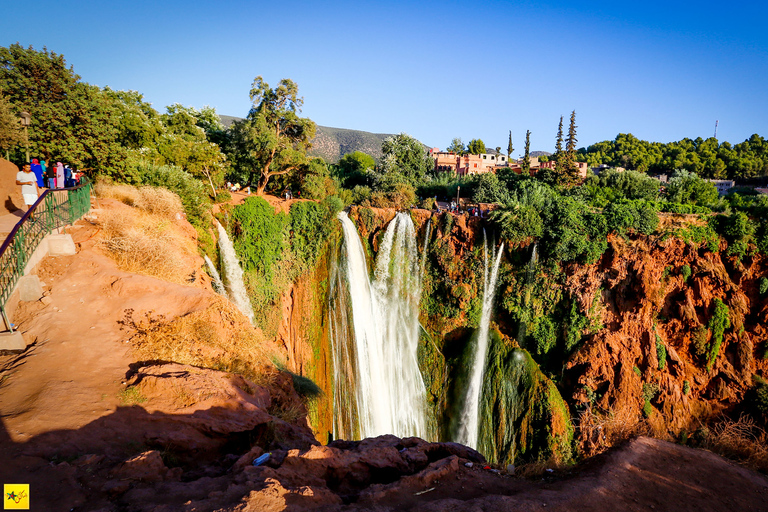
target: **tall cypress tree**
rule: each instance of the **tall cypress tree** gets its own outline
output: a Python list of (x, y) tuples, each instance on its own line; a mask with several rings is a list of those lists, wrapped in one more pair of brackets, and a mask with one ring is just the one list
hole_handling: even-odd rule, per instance
[(555, 160), (555, 169), (558, 173), (562, 172), (563, 160), (563, 149), (562, 145), (563, 141), (563, 115), (560, 118), (556, 140), (555, 152), (554, 156)]
[(509, 140), (508, 144), (507, 151), (508, 160), (511, 159), (511, 155), (514, 149), (512, 141), (511, 130), (509, 132)]
[(523, 171), (528, 172), (530, 171), (530, 134), (531, 134), (530, 130), (526, 130), (526, 136), (524, 150), (524, 157), (523, 162), (521, 167)]
[(577, 140), (576, 136), (575, 111), (574, 109), (571, 114), (568, 135), (566, 142), (565, 159), (563, 167), (564, 172), (568, 181), (571, 183), (578, 181), (579, 177), (578, 167), (576, 165), (576, 157), (575, 152)]

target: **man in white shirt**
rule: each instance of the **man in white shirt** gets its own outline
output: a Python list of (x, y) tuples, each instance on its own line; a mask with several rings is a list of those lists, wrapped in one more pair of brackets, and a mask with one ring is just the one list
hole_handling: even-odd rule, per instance
[[(35, 174), (31, 170), (30, 164), (26, 164), (21, 171), (17, 172), (16, 183), (17, 185), (21, 185), (21, 190), (24, 201), (28, 209), (36, 202), (39, 196), (39, 191)], [(34, 220), (34, 216), (32, 212), (29, 219)]]

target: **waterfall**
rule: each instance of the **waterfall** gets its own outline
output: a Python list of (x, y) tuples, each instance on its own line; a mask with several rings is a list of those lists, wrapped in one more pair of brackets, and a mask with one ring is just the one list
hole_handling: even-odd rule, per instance
[(423, 248), (421, 259), (420, 270), (420, 275), (423, 279), (426, 263), (427, 249), (430, 237), (431, 231), (431, 216), (427, 223), (426, 231)]
[(217, 293), (221, 294), (226, 296), (226, 291), (220, 276), (216, 268), (213, 263), (207, 255), (204, 255), (204, 259), (210, 273), (212, 277), (212, 281), (214, 289)]
[[(526, 309), (530, 303), (530, 298), (531, 292), (530, 285), (534, 278), (536, 269), (538, 262), (537, 243), (534, 243), (532, 250), (531, 257), (528, 264), (526, 274), (525, 288), (523, 298), (523, 305)], [(518, 328), (518, 333), (517, 337), (518, 343), (522, 343), (527, 331), (527, 323), (521, 318)]]
[[(376, 261), (373, 282), (369, 277), (365, 253), (355, 226), (345, 213), (338, 214), (344, 233), (344, 249), (333, 285), (330, 327), (334, 357), (334, 393), (335, 415), (340, 421), (335, 423), (335, 437), (352, 436), (362, 438), (388, 434), (404, 437), (415, 436), (426, 437), (426, 390), (418, 367), (417, 354), (419, 335), (418, 309), (421, 291), (421, 281), (415, 229), (409, 214), (399, 212), (386, 229)], [(343, 407), (353, 405), (347, 411)], [(350, 300), (345, 303), (345, 294)]]
[(476, 449), (478, 441), (479, 404), (488, 349), (490, 318), (493, 310), (494, 298), (499, 266), (503, 249), (502, 243), (497, 253), (494, 247), (491, 255), (492, 267), (489, 271), (489, 256), (488, 244), (484, 233), (484, 259), (483, 282), (483, 297), (481, 318), (477, 338), (477, 346), (469, 376), (469, 383), (461, 413), (456, 441)]
[(217, 220), (217, 226), (219, 234), (219, 238), (218, 242), (222, 261), (222, 268), (226, 282), (226, 286), (228, 297), (249, 320), (252, 324), (254, 317), (254, 313), (251, 306), (250, 300), (247, 294), (243, 280), (243, 273), (233, 245), (225, 230)]

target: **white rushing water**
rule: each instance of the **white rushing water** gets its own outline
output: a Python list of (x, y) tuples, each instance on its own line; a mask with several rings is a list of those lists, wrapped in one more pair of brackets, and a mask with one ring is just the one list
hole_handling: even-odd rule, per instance
[(488, 243), (484, 234), (484, 257), (482, 313), (477, 338), (477, 346), (469, 377), (469, 383), (462, 409), (456, 441), (473, 448), (477, 448), (478, 440), (479, 406), (489, 342), (489, 328), (491, 315), (493, 311), (494, 299), (500, 261), (503, 250), (503, 243), (496, 253), (494, 247), (491, 256), (492, 266), (489, 270)]
[(422, 279), (425, 271), (427, 252), (428, 244), (430, 239), (431, 231), (431, 217), (427, 222), (426, 231), (421, 258), (420, 271), (420, 275)]
[[(417, 354), (419, 334), (418, 308), (421, 291), (421, 277), (414, 224), (407, 213), (399, 213), (389, 224), (384, 235), (376, 262), (373, 282), (369, 277), (365, 254), (357, 229), (345, 213), (341, 212), (338, 217), (343, 227), (345, 246), (345, 269), (351, 315), (339, 314), (332, 323), (334, 351), (346, 347), (342, 356), (334, 356), (336, 374), (346, 371), (355, 373), (346, 381), (352, 383), (348, 392), (354, 394), (354, 412), (348, 419), (356, 425), (337, 428), (337, 436), (351, 431), (363, 438), (392, 433), (399, 437), (417, 436), (426, 438), (426, 390), (418, 367)], [(340, 323), (351, 316), (351, 328), (344, 328)], [(347, 343), (340, 336), (354, 336), (354, 343)], [(335, 398), (337, 407), (344, 402)]]
[(224, 274), (226, 288), (228, 297), (249, 320), (253, 324), (254, 314), (243, 280), (243, 273), (233, 245), (225, 229), (217, 222), (219, 237), (218, 243), (222, 260), (222, 270)]
[(215, 291), (220, 294), (226, 296), (226, 291), (220, 276), (216, 268), (213, 263), (207, 255), (204, 255), (204, 259), (212, 277), (213, 286)]

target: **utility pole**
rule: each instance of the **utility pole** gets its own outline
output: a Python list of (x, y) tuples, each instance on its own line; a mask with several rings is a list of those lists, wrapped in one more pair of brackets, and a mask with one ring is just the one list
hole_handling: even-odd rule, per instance
[(25, 134), (26, 154), (26, 158), (25, 163), (30, 163), (29, 149), (28, 128), (31, 123), (31, 115), (25, 111), (20, 113), (21, 118), (20, 119), (21, 124), (24, 128)]
[(460, 210), (459, 205), (460, 186), (457, 187), (457, 191), (456, 206), (458, 212), (459, 208)]
[(717, 119), (715, 125), (714, 138), (717, 139), (717, 132), (718, 122), (719, 122)]

